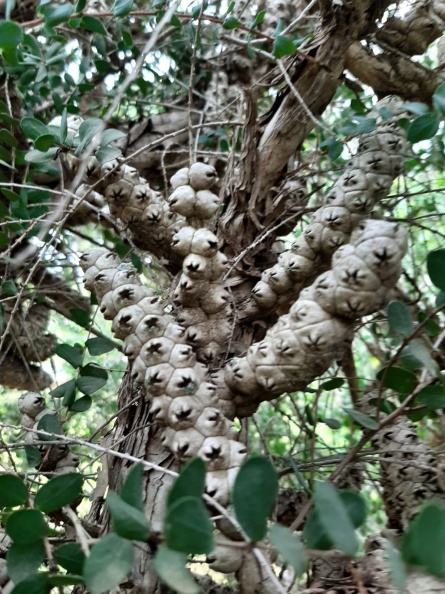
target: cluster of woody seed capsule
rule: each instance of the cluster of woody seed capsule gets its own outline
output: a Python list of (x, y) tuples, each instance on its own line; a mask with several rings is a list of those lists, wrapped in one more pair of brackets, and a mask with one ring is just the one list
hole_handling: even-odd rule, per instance
[[(134, 270), (122, 264), (116, 256), (101, 248), (96, 248), (80, 257), (80, 263), (85, 272), (85, 283), (88, 289), (95, 291), (104, 317), (113, 320), (112, 328), (116, 337), (124, 340), (124, 352), (132, 362), (132, 377), (134, 381), (145, 385), (146, 395), (152, 402), (150, 410), (154, 418), (165, 427), (163, 439), (164, 445), (173, 451), (179, 462), (198, 455), (205, 461), (208, 469), (206, 491), (222, 503), (226, 503), (238, 469), (246, 454), (244, 446), (237, 441), (229, 418), (233, 411), (233, 402), (217, 400), (214, 385), (207, 380), (207, 367), (197, 361), (193, 348), (187, 343), (185, 328), (177, 324), (173, 316), (164, 312), (164, 307), (150, 289), (142, 286)], [(200, 239), (206, 229), (192, 230), (190, 245), (208, 245), (208, 238)]]
[(153, 190), (145, 179), (141, 178), (137, 170), (116, 160), (110, 161), (101, 166), (99, 162), (95, 157), (91, 157), (85, 170), (84, 183), (90, 185), (97, 183), (96, 189), (104, 195), (112, 215), (119, 219), (131, 229), (133, 235), (137, 236), (142, 232), (149, 236), (149, 241), (153, 243), (163, 243), (171, 240), (171, 237), (183, 226), (183, 218), (176, 215), (170, 209), (163, 198), (161, 193)]
[(227, 258), (218, 248), (218, 240), (209, 228), (220, 208), (220, 200), (210, 189), (216, 180), (216, 171), (212, 166), (201, 163), (195, 163), (189, 168), (180, 169), (172, 178), (171, 183), (174, 191), (169, 198), (170, 208), (186, 218), (186, 224), (173, 238), (173, 250), (183, 258), (182, 273), (174, 294), (174, 303), (180, 307), (177, 317), (178, 322), (186, 327), (186, 339), (195, 349), (199, 360), (210, 363), (218, 356), (227, 344), (231, 332), (229, 294), (223, 283), (223, 275), (227, 268)]
[[(382, 498), (387, 516), (387, 528), (402, 532), (406, 531), (412, 519), (417, 513), (422, 502), (433, 498), (445, 500), (445, 465), (435, 451), (420, 439), (411, 421), (402, 416), (397, 418), (389, 425), (383, 427), (372, 439), (372, 446), (380, 453), (379, 457), (383, 488)], [(359, 403), (360, 410), (371, 416), (376, 416), (379, 393), (375, 391), (369, 393), (362, 397)], [(379, 419), (383, 420), (387, 415), (379, 410)]]
[(32, 392), (25, 392), (19, 397), (18, 404), (19, 411), (22, 415), (21, 420), (21, 424), (23, 428), (28, 430), (32, 429), (34, 431), (27, 431), (25, 441), (29, 445), (37, 446), (42, 454), (42, 462), (38, 468), (42, 471), (54, 471), (55, 474), (62, 474), (70, 472), (76, 472), (79, 461), (77, 457), (71, 453), (69, 449), (63, 445), (45, 445), (45, 442), (40, 440), (35, 432), (39, 427), (39, 423), (46, 415), (55, 415), (56, 411), (46, 407), (45, 399), (38, 393)]
[(261, 279), (252, 290), (252, 297), (260, 308), (268, 308), (292, 301), (297, 296), (307, 280), (322, 270), (336, 249), (347, 242), (352, 231), (360, 221), (369, 214), (377, 201), (386, 196), (394, 180), (402, 171), (406, 149), (406, 142), (403, 131), (394, 120), (380, 125), (372, 132), (361, 136), (357, 153), (343, 174), (334, 185), (327, 196), (325, 205), (316, 210), (313, 220), (293, 244), (291, 249), (281, 254), (276, 265), (264, 272)]
[(401, 272), (401, 260), (406, 250), (406, 233), (399, 225), (379, 220), (362, 221), (352, 235), (350, 243), (338, 249), (333, 258), (331, 270), (319, 276), (311, 286), (301, 292), (299, 299), (292, 306), (288, 315), (281, 316), (278, 321), (268, 332), (264, 340), (250, 347), (245, 357), (233, 359), (226, 368), (225, 381), (233, 391), (239, 393), (235, 399), (238, 413), (251, 402), (258, 403), (263, 400), (273, 398), (287, 391), (302, 389), (328, 369), (332, 362), (340, 358), (346, 345), (350, 342), (355, 321), (362, 316), (375, 312), (384, 305)]

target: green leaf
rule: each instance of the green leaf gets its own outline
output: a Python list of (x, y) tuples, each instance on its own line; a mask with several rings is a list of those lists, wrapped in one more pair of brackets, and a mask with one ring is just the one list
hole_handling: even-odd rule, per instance
[(39, 540), (24, 545), (13, 543), (9, 548), (7, 554), (7, 571), (10, 578), (14, 583), (18, 583), (33, 574), (35, 574), (45, 559), (45, 550), (43, 540)]
[(405, 594), (406, 580), (406, 572), (404, 564), (401, 557), (400, 551), (395, 548), (392, 543), (388, 540), (385, 544), (391, 581), (396, 590), (401, 594)]
[(73, 367), (76, 369), (81, 366), (83, 357), (83, 349), (81, 345), (77, 344), (73, 346), (66, 344), (58, 344), (56, 350), (56, 354), (65, 360)]
[(50, 513), (63, 507), (69, 504), (81, 494), (83, 482), (83, 476), (77, 473), (68, 473), (52, 478), (37, 491), (34, 502), (36, 507), (46, 513)]
[(373, 118), (363, 118), (360, 122), (358, 126), (357, 125), (356, 133), (360, 134), (364, 134), (372, 132), (376, 127), (376, 120)]
[(421, 339), (415, 339), (410, 342), (406, 350), (424, 367), (425, 367), (432, 376), (436, 376), (441, 372), (438, 365), (431, 355), (430, 352), (425, 345)]
[(438, 577), (442, 577), (445, 573), (445, 510), (441, 505), (434, 503), (429, 503), (422, 509), (409, 528), (409, 532), (412, 532), (412, 541), (413, 553), (418, 560), (419, 564), (426, 568), (430, 573)]
[(118, 536), (117, 534), (110, 533), (98, 540), (93, 546), (90, 551), (90, 555), (86, 558), (83, 569), (83, 576), (85, 580), (86, 587), (90, 590), (91, 594), (102, 594), (108, 590), (113, 589), (125, 578), (132, 568), (133, 558), (133, 546), (131, 542)]
[(104, 124), (102, 120), (98, 118), (91, 118), (86, 120), (80, 125), (79, 132), (79, 145), (74, 153), (79, 156), (86, 147), (95, 137), (103, 132), (104, 128)]
[(325, 418), (323, 419), (319, 418), (319, 421), (322, 422), (327, 425), (330, 429), (335, 430), (339, 429), (341, 426), (340, 422), (338, 420), (330, 418)]
[(418, 393), (417, 398), (418, 402), (425, 405), (428, 409), (433, 410), (445, 408), (445, 386), (438, 384), (436, 385), (431, 385), (424, 388)]
[(88, 351), (91, 356), (98, 356), (111, 351), (116, 348), (116, 344), (111, 340), (107, 338), (103, 337), (94, 337), (96, 338), (91, 338), (86, 341), (85, 346), (87, 347)]
[(113, 6), (112, 11), (115, 17), (119, 17), (127, 15), (131, 10), (133, 5), (134, 0), (116, 0)]
[(69, 404), (70, 412), (84, 412), (90, 409), (92, 405), (92, 399), (90, 396), (86, 395), (76, 400), (70, 405)]
[(143, 493), (143, 475), (144, 469), (142, 463), (137, 463), (132, 466), (120, 490), (120, 496), (122, 500), (134, 508), (144, 512)]
[(61, 121), (59, 135), (59, 139), (60, 145), (64, 143), (67, 137), (68, 132), (67, 123), (67, 111), (66, 107), (63, 111), (61, 118)]
[(104, 147), (113, 142), (127, 136), (127, 134), (119, 130), (113, 129), (108, 129), (104, 131), (104, 132), (101, 139), (100, 146)]
[(0, 132), (0, 139), (5, 146), (15, 148), (17, 147), (18, 143), (17, 139), (9, 130), (5, 129), (1, 129)]
[(88, 328), (91, 322), (90, 315), (86, 310), (73, 308), (69, 310), (72, 320), (78, 325), (84, 328)]
[(78, 0), (76, 4), (75, 11), (75, 13), (79, 13), (83, 11), (85, 9), (88, 0)]
[(164, 535), (166, 544), (170, 549), (190, 554), (202, 554), (209, 553), (213, 548), (213, 532), (212, 527), (207, 510), (201, 498), (187, 496), (178, 500), (169, 507), (166, 514), (164, 528)]
[(149, 524), (144, 512), (130, 505), (121, 499), (116, 493), (109, 491), (107, 498), (107, 504), (113, 523), (113, 528), (116, 533), (123, 538), (140, 541), (146, 541), (150, 529)]
[(379, 424), (376, 420), (365, 414), (361, 412), (354, 409), (348, 408), (344, 408), (345, 412), (349, 414), (357, 423), (363, 427), (374, 431), (379, 428)]
[(2, 187), (1, 192), (6, 198), (12, 202), (15, 202), (20, 200), (20, 196), (14, 192), (7, 189), (7, 188), (3, 188)]
[(409, 142), (414, 143), (434, 137), (438, 130), (440, 122), (436, 113), (432, 112), (417, 117), (409, 126), (407, 134), (407, 138)]
[(76, 381), (77, 380), (73, 379), (58, 386), (50, 392), (50, 395), (56, 398), (70, 399), (75, 397), (76, 387)]
[[(409, 371), (398, 367), (392, 366), (393, 367), (381, 369), (376, 375), (377, 379), (384, 381), (384, 386), (401, 394), (408, 395), (413, 391), (417, 384), (417, 377)], [(385, 371), (386, 374), (384, 378)]]
[[(331, 548), (335, 545), (332, 540), (328, 535), (326, 530), (321, 522), (318, 510), (315, 508), (310, 513), (306, 521), (303, 532), (303, 537), (308, 547), (312, 549), (321, 550), (326, 550)], [(338, 492), (339, 497), (343, 503), (354, 528), (360, 527), (364, 522), (366, 518), (366, 505), (364, 499), (357, 493), (347, 490), (343, 490)]]
[(35, 148), (36, 149), (42, 152), (46, 152), (53, 146), (54, 142), (54, 138), (52, 134), (48, 134), (40, 136), (36, 139), (36, 140), (34, 144)]
[(442, 308), (445, 304), (445, 291), (440, 291), (436, 298), (436, 300), (435, 304), (437, 308)]
[(340, 157), (343, 151), (343, 143), (342, 143), (338, 141), (335, 141), (329, 145), (328, 151), (328, 155), (330, 159), (334, 161)]
[(234, 16), (230, 15), (225, 18), (225, 19), (222, 25), (223, 28), (227, 30), (233, 30), (241, 26), (242, 24), (241, 22), (237, 20)]
[(359, 544), (353, 525), (344, 504), (337, 491), (329, 482), (321, 482), (316, 484), (314, 497), (315, 507), (319, 515), (320, 521), (328, 536), (339, 550), (348, 555), (353, 555), (357, 552)]
[(394, 336), (407, 337), (411, 335), (413, 331), (413, 323), (410, 308), (403, 301), (392, 301), (388, 307), (387, 314), (390, 333)]
[(122, 151), (115, 147), (101, 147), (96, 151), (95, 155), (101, 165), (113, 160), (122, 155)]
[(185, 555), (179, 552), (170, 550), (165, 544), (161, 544), (157, 550), (153, 562), (154, 569), (162, 581), (170, 588), (179, 594), (198, 594), (201, 590), (199, 586), (195, 581), (186, 566), (187, 559)]
[(445, 83), (442, 83), (436, 90), (432, 98), (433, 106), (436, 111), (443, 116), (445, 116)]
[(445, 249), (440, 249), (429, 252), (427, 259), (427, 271), (432, 283), (438, 288), (442, 291), (445, 291)]
[[(62, 429), (59, 420), (56, 415), (52, 414), (45, 414), (39, 421), (37, 426), (37, 430), (41, 430), (51, 434), (56, 435), (62, 434)], [(53, 439), (54, 436), (38, 435), (39, 440), (44, 441), (48, 441)]]
[(267, 12), (267, 10), (263, 10), (259, 11), (250, 27), (251, 28), (253, 29), (254, 28), (263, 22), (265, 16)]
[(84, 580), (82, 576), (78, 575), (62, 574), (49, 574), (47, 579), (50, 584), (51, 585), (58, 588), (62, 588), (64, 586), (83, 584)]
[(105, 386), (107, 382), (107, 378), (90, 377), (86, 376), (85, 377), (81, 377), (76, 380), (76, 385), (79, 390), (83, 393), (87, 395), (91, 394), (95, 392)]
[(343, 151), (343, 143), (337, 140), (336, 138), (331, 137), (321, 143), (320, 148), (327, 148), (327, 154), (331, 160), (335, 160), (340, 157)]
[(49, 151), (43, 152), (34, 149), (29, 151), (25, 154), (25, 161), (27, 162), (39, 164), (48, 162), (54, 159), (59, 151), (59, 147), (53, 147), (48, 150)]
[(193, 458), (182, 468), (179, 476), (178, 476), (168, 494), (167, 501), (167, 508), (171, 507), (175, 502), (184, 497), (195, 497), (199, 498), (203, 495), (205, 484), (205, 477), (206, 471), (204, 461), (200, 458)]
[(334, 378), (332, 379), (327, 381), (321, 384), (320, 387), (321, 390), (330, 391), (336, 389), (337, 389), (343, 386), (345, 381), (344, 378)]
[(88, 395), (93, 393), (105, 386), (108, 380), (108, 375), (107, 371), (92, 364), (88, 364), (80, 370), (80, 377), (77, 378), (76, 383), (78, 389), (83, 393)]
[(354, 491), (345, 489), (337, 492), (343, 504), (354, 527), (355, 528), (359, 528), (365, 521), (367, 514), (366, 502), (360, 494)]
[(44, 13), (46, 23), (49, 27), (53, 27), (64, 22), (68, 21), (69, 18), (74, 11), (74, 6), (69, 3), (65, 2), (59, 6), (49, 6), (45, 8)]
[(404, 102), (400, 107), (416, 115), (420, 116), (428, 113), (429, 110), (428, 105), (424, 104), (426, 103), (416, 102)]
[(51, 587), (48, 581), (47, 576), (49, 574), (37, 573), (33, 575), (30, 575), (23, 580), (14, 587), (10, 594), (49, 594)]
[(45, 521), (43, 514), (39, 511), (35, 509), (24, 509), (12, 513), (7, 520), (6, 525), (6, 531), (14, 542), (20, 545), (24, 545), (35, 542), (48, 535), (49, 531), (49, 528)]
[(307, 560), (304, 553), (304, 549), (298, 537), (287, 528), (278, 524), (273, 524), (270, 529), (270, 541), (272, 545), (286, 562), (294, 569), (297, 575), (301, 575), (306, 571), (307, 565)]
[(32, 140), (36, 140), (41, 136), (45, 136), (46, 134), (50, 134), (50, 130), (47, 125), (40, 121), (35, 118), (26, 117), (20, 120), (20, 126), (28, 139)]
[[(270, 461), (262, 457), (254, 457), (243, 463), (235, 481), (232, 498), (236, 516), (243, 529), (252, 541), (259, 541), (265, 537), (267, 530), (267, 522), (274, 505), (278, 491), (278, 480), (276, 472)], [(254, 492), (255, 497), (251, 497)]]
[(8, 50), (12, 49), (16, 49), (18, 45), (22, 42), (24, 36), (22, 28), (16, 23), (12, 21), (6, 20), (0, 20), (0, 49), (4, 49)]
[(18, 67), (19, 65), (18, 55), (17, 48), (7, 47), (2, 50), (2, 55), (5, 62), (10, 65), (14, 67)]
[(28, 499), (29, 495), (27, 487), (23, 480), (16, 476), (11, 474), (2, 474), (0, 477), (0, 507), (14, 507), (26, 503)]
[(58, 564), (69, 572), (77, 575), (81, 575), (83, 570), (83, 565), (86, 558), (79, 544), (77, 543), (71, 542), (69, 543), (63, 544), (55, 549), (55, 559)]
[(287, 37), (283, 35), (279, 34), (275, 39), (273, 45), (273, 50), (272, 52), (275, 57), (279, 59), (287, 55), (293, 55), (296, 49), (295, 45), (292, 40)]
[(13, 10), (15, 6), (16, 0), (6, 0), (5, 12), (5, 16), (6, 20), (10, 20), (12, 10)]
[(321, 523), (318, 511), (314, 508), (309, 514), (304, 525), (303, 534), (303, 538), (308, 548), (316, 550), (327, 550), (332, 548), (333, 544), (326, 531)]
[(31, 468), (34, 468), (40, 464), (41, 458), (41, 454), (37, 448), (35, 446), (25, 445), (25, 452), (27, 463)]
[(81, 18), (80, 23), (80, 27), (86, 30), (105, 36), (107, 32), (100, 19), (87, 15), (86, 15)]
[(1, 295), (6, 297), (9, 296), (13, 296), (17, 294), (17, 288), (15, 284), (12, 280), (8, 280), (4, 282), (3, 282), (1, 286)]

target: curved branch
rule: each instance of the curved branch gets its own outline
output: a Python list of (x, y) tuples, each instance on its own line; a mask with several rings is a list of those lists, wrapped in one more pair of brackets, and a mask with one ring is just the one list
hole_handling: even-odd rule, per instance
[(346, 54), (346, 68), (358, 79), (371, 87), (379, 97), (395, 94), (406, 100), (420, 101), (429, 103), (434, 92), (444, 79), (443, 74), (427, 68), (400, 53), (392, 52), (387, 52), (377, 55), (357, 42), (350, 46)]

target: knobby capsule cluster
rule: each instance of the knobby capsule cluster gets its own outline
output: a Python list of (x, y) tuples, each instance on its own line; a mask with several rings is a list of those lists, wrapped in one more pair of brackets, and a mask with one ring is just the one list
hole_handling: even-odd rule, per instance
[(210, 229), (221, 206), (219, 197), (210, 190), (216, 179), (216, 170), (211, 166), (201, 163), (195, 163), (191, 167), (179, 170), (170, 180), (174, 190), (169, 199), (170, 208), (186, 218), (186, 224), (173, 238), (173, 250), (183, 258), (182, 273), (174, 293), (174, 301), (179, 307), (177, 318), (178, 322), (186, 327), (186, 339), (195, 349), (199, 360), (210, 363), (220, 354), (227, 345), (231, 333), (229, 293), (223, 282), (223, 277), (227, 267), (227, 257), (219, 251), (217, 238)]
[(252, 297), (260, 308), (276, 307), (288, 303), (297, 296), (307, 281), (323, 270), (335, 250), (348, 241), (351, 233), (358, 223), (369, 214), (378, 200), (387, 195), (393, 181), (402, 171), (406, 146), (403, 130), (393, 120), (380, 125), (372, 132), (361, 136), (357, 154), (327, 195), (325, 205), (316, 211), (312, 223), (307, 226), (289, 250), (281, 254), (276, 265), (264, 272), (261, 279), (252, 290)]
[(17, 311), (14, 312), (13, 306), (7, 304), (4, 307), (4, 321), (5, 325), (9, 325), (9, 335), (5, 343), (4, 350), (29, 362), (35, 362), (39, 363), (54, 355), (57, 344), (57, 337), (47, 331), (49, 320), (49, 309), (45, 304), (37, 303), (32, 303), (27, 309), (23, 308), (21, 303)]
[(321, 374), (326, 371), (333, 361), (341, 357), (345, 346), (350, 343), (355, 320), (376, 311), (384, 305), (401, 272), (401, 260), (406, 250), (406, 233), (399, 225), (379, 220), (362, 221), (352, 234), (350, 242), (337, 250), (333, 257), (331, 270), (319, 276), (310, 287), (304, 289), (288, 314), (280, 317), (278, 321), (267, 333), (265, 339), (249, 348), (245, 357), (235, 358), (226, 366), (225, 381), (236, 394), (237, 411), (244, 410), (251, 412), (251, 405), (267, 399), (271, 399), (284, 392), (303, 388)]
[[(420, 506), (424, 501), (434, 498), (445, 499), (445, 466), (436, 452), (419, 438), (412, 423), (406, 417), (398, 417), (392, 424), (384, 427), (372, 438), (372, 444), (375, 449), (380, 452), (380, 470), (383, 488), (382, 497), (387, 517), (387, 528), (394, 529), (400, 532), (406, 531), (411, 521), (418, 511)], [(361, 399), (359, 405), (361, 410), (367, 414), (375, 416), (378, 399), (378, 393), (374, 391), (369, 393)], [(386, 416), (384, 412), (379, 411), (379, 417), (382, 421)]]
[[(134, 269), (124, 264), (113, 254), (102, 248), (96, 248), (81, 257), (80, 262), (85, 274), (85, 287), (96, 292), (104, 318), (113, 320), (112, 329), (116, 337), (124, 340), (124, 352), (132, 362), (132, 377), (135, 382), (145, 385), (147, 398), (152, 402), (150, 410), (154, 418), (165, 427), (163, 441), (179, 460), (183, 461), (193, 456), (200, 456), (207, 464), (207, 492), (223, 503), (227, 503), (238, 468), (246, 454), (245, 447), (237, 441), (230, 419), (234, 411), (233, 403), (216, 395), (216, 386), (207, 379), (208, 367), (197, 360), (193, 347), (186, 342), (193, 324), (186, 329), (170, 314), (165, 312), (163, 306), (151, 289), (143, 286)], [(219, 253), (217, 240), (208, 228), (219, 207), (219, 200), (209, 189), (215, 179), (214, 168), (196, 163), (189, 169), (179, 171), (172, 179), (173, 192), (169, 200), (171, 208), (187, 219), (187, 223), (173, 238), (174, 250), (184, 258), (183, 271), (174, 300), (185, 305), (178, 317), (193, 319), (195, 309), (200, 316), (202, 332), (208, 336), (220, 323), (216, 316), (224, 309), (226, 315), (227, 300), (213, 298), (222, 285), (221, 277), (225, 264), (224, 257)], [(187, 294), (185, 283), (199, 283), (192, 300)], [(204, 324), (202, 318), (203, 312), (207, 317)], [(208, 356), (208, 351), (201, 354)]]
[(36, 432), (39, 428), (40, 421), (47, 415), (56, 415), (56, 411), (47, 407), (44, 399), (39, 393), (31, 392), (25, 392), (19, 397), (18, 404), (19, 411), (22, 415), (21, 420), (22, 427), (27, 430), (25, 440), (28, 445), (33, 445), (38, 448), (42, 455), (42, 459), (39, 465), (39, 471), (48, 472), (52, 471), (56, 474), (62, 474), (70, 472), (76, 472), (79, 461), (77, 457), (64, 445), (45, 445), (44, 441), (40, 440)]

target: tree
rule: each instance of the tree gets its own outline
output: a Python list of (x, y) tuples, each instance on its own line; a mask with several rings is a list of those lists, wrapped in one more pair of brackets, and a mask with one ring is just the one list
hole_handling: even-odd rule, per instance
[(202, 591), (279, 592), (443, 592), (445, 479), (439, 444), (443, 442), (443, 324), (445, 251), (443, 247), (443, 117), (445, 110), (442, 33), (445, 27), (445, 5), (437, 0), (391, 3), (385, 0), (203, 3), (128, 0), (61, 2), (0, 2), (1, 95), (0, 114), (1, 311), (0, 383), (3, 387), (0, 572), (0, 587), (7, 593), (65, 591), (154, 593), (168, 588), (186, 594)]

